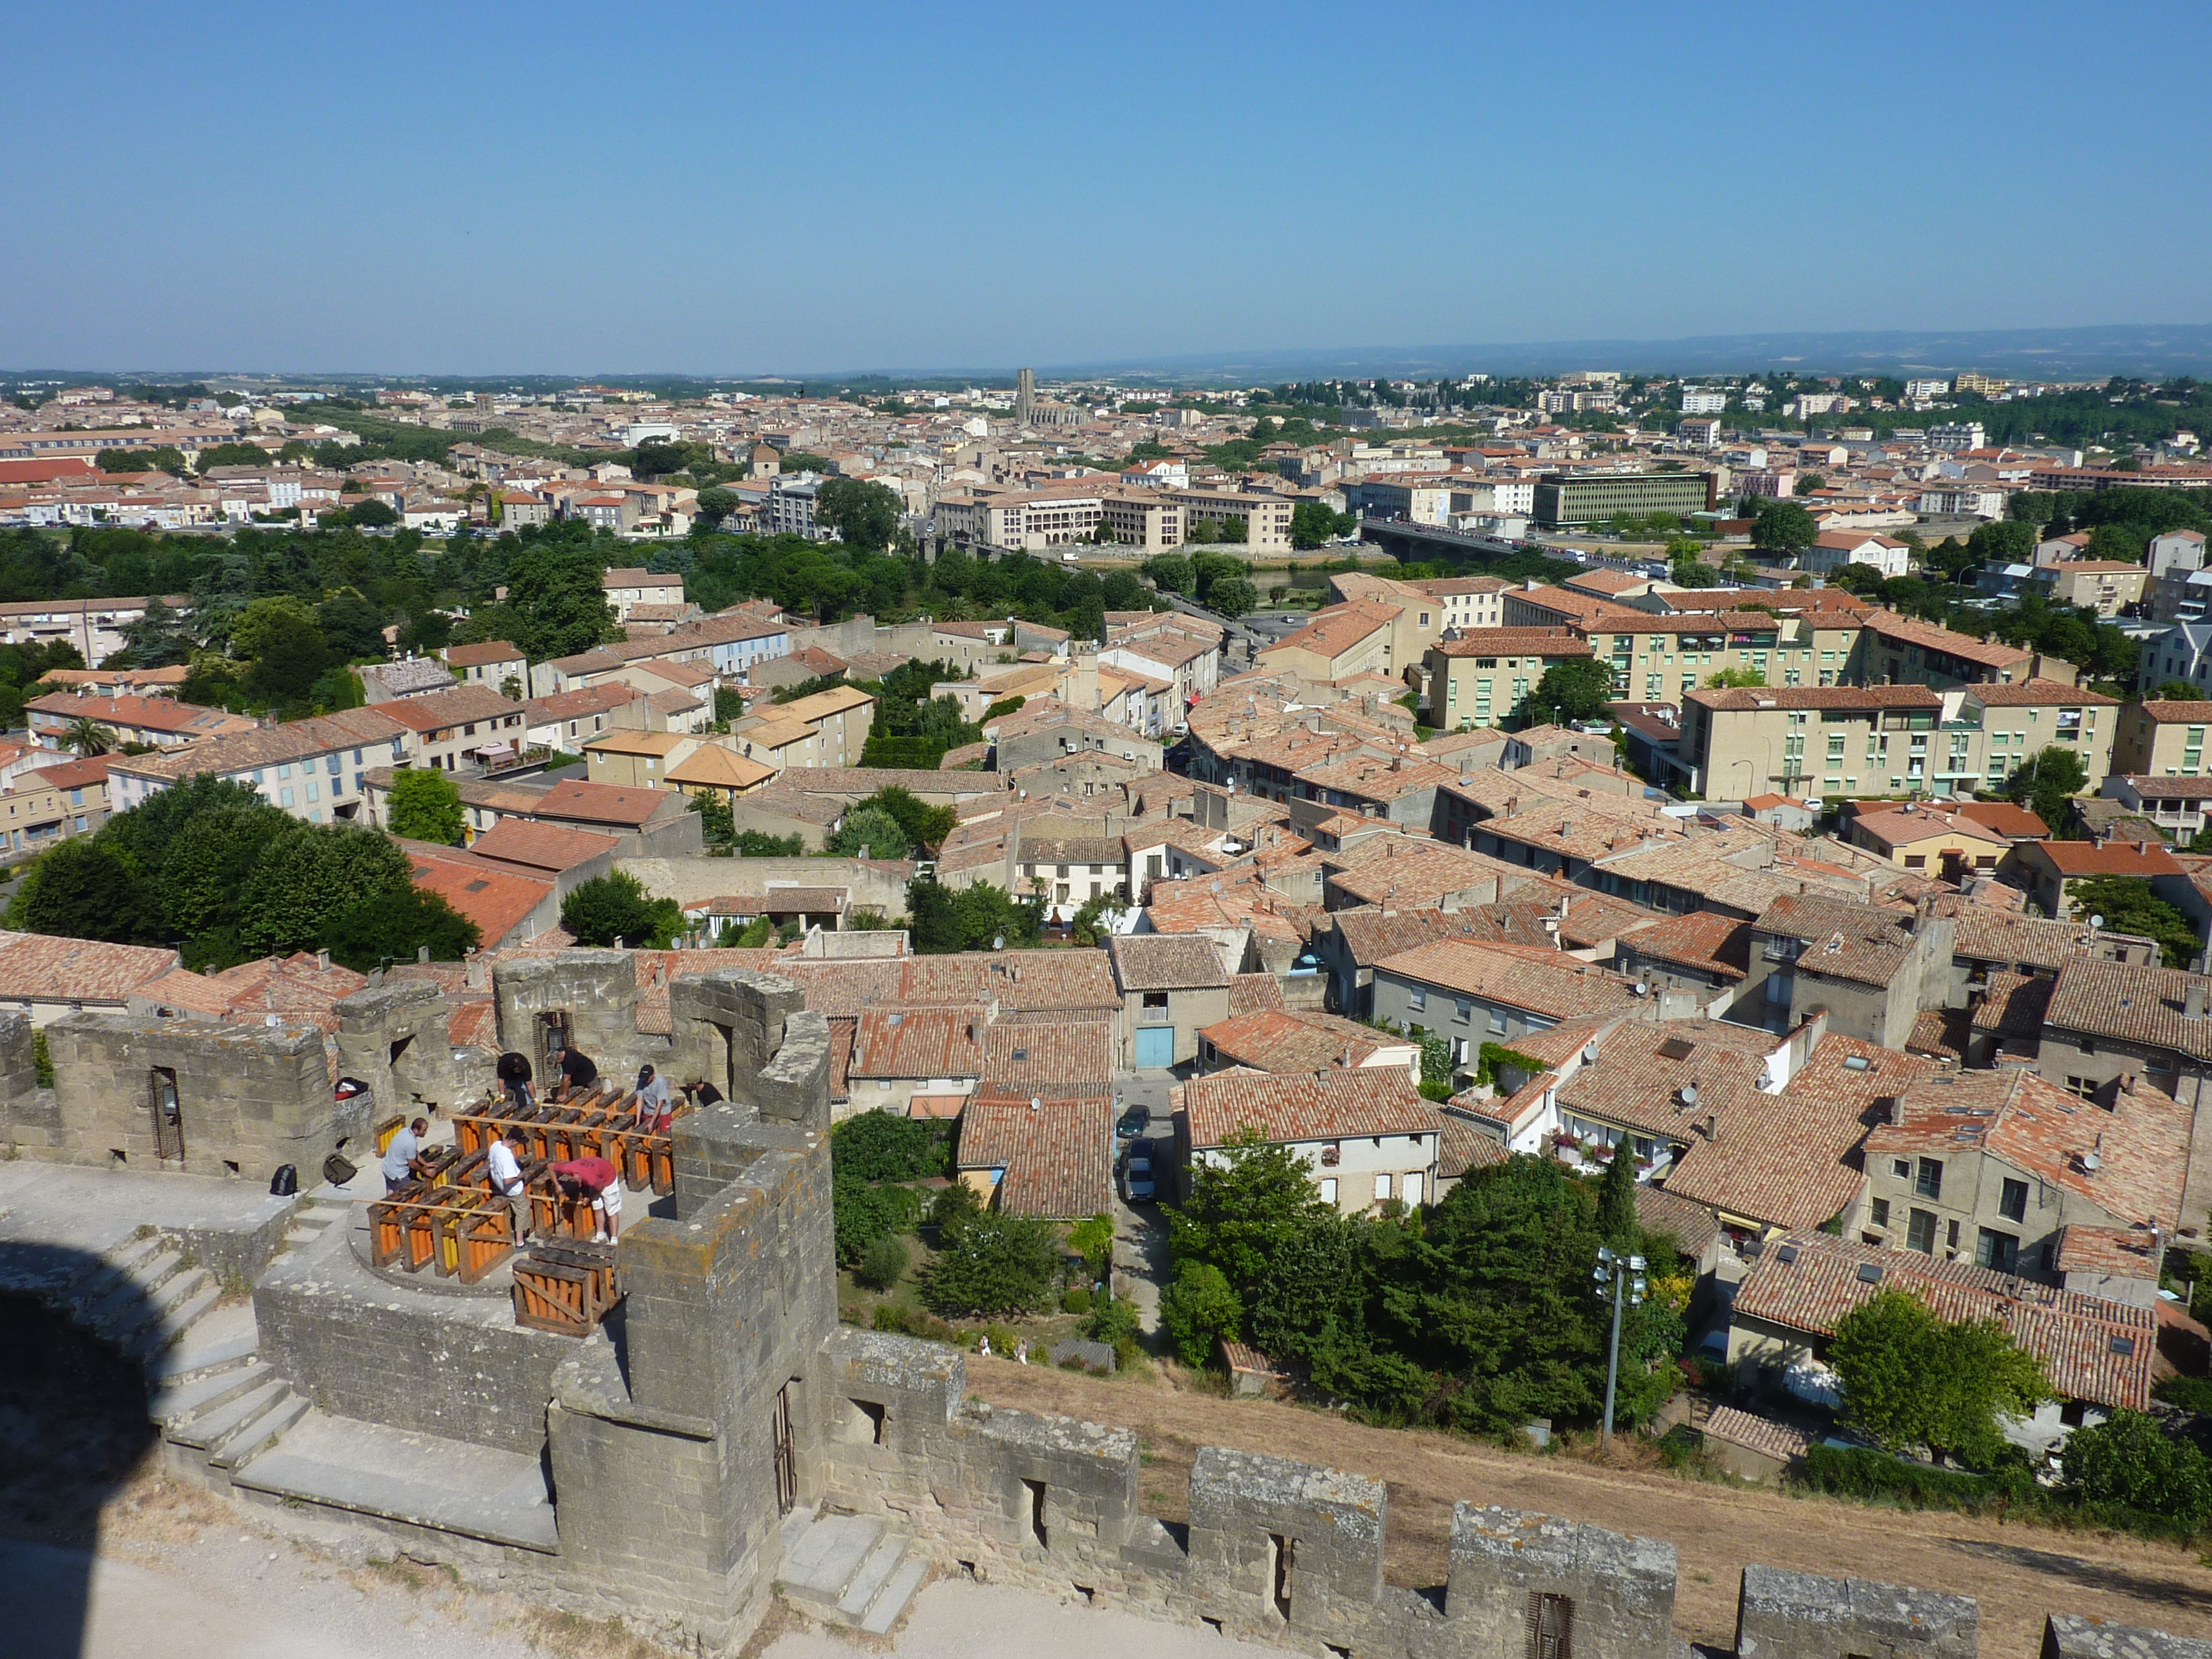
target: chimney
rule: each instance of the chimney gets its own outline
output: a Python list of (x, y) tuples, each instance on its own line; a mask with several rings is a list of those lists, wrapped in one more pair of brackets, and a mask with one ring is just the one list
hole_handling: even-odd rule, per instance
[(2201, 1019), (2205, 1016), (2207, 995), (2205, 983), (2201, 978), (2192, 978), (2185, 991), (2184, 1013), (2188, 1018)]
[[(317, 966), (319, 970), (327, 970), (331, 965), (331, 954), (328, 949), (319, 949), (317, 953)], [(2197, 997), (2201, 1006), (2201, 992)], [(424, 954), (427, 958), (427, 947)]]
[(465, 983), (469, 989), (484, 989), (489, 983), (489, 975), (484, 960), (477, 947), (469, 947), (465, 960)]

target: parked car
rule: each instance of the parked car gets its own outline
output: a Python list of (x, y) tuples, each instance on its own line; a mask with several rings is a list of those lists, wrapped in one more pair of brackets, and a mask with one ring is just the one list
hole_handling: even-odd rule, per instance
[(1140, 1134), (1148, 1126), (1150, 1120), (1149, 1109), (1142, 1105), (1133, 1105), (1125, 1111), (1117, 1124), (1117, 1134), (1124, 1139)]
[(1133, 1144), (1125, 1159), (1123, 1171), (1123, 1195), (1127, 1202), (1151, 1201), (1155, 1193), (1148, 1143), (1139, 1141)]

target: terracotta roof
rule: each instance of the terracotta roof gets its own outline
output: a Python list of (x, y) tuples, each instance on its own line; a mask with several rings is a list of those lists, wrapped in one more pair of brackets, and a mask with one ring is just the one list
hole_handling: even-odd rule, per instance
[(1802, 1458), (1813, 1443), (1804, 1431), (1731, 1407), (1722, 1406), (1712, 1408), (1703, 1428), (1708, 1436), (1784, 1462), (1794, 1462)]
[(1263, 971), (1231, 975), (1230, 1006), (1232, 1018), (1270, 1009), (1281, 1009), (1285, 1005), (1282, 992), (1282, 982), (1275, 975)]
[(989, 1017), (985, 1007), (874, 1009), (859, 1015), (850, 1070), (854, 1078), (913, 1079), (980, 1077), (983, 1062), (982, 1032)]
[(2112, 842), (2099, 844), (2084, 842), (2044, 841), (2033, 843), (2022, 850), (2024, 857), (2045, 861), (2063, 879), (2111, 876), (2148, 878), (2183, 873), (2163, 844)]
[(1376, 963), (1376, 971), (1554, 1018), (1624, 1010), (1638, 1005), (1627, 979), (1572, 958), (1523, 952), (1521, 947), (1447, 940), (1417, 947)]
[(1438, 1108), (1436, 1113), (1438, 1131), (1437, 1152), (1437, 1176), (1440, 1180), (1460, 1180), (1474, 1170), (1505, 1161), (1509, 1155), (1502, 1142), (1463, 1113)]
[(1235, 1071), (1189, 1081), (1172, 1091), (1177, 1107), (1186, 1114), (1191, 1146), (1202, 1149), (1221, 1146), (1243, 1129), (1252, 1129), (1275, 1143), (1395, 1135), (1436, 1134), (1438, 1129), (1435, 1110), (1422, 1098), (1407, 1073), (1394, 1067), (1291, 1077)]
[(1998, 970), (1990, 973), (1984, 994), (1972, 1008), (1970, 1024), (1972, 1030), (1993, 1032), (2002, 1037), (2033, 1040), (2043, 1027), (2055, 981), (2049, 978)]
[(47, 787), (74, 788), (103, 785), (107, 781), (111, 757), (102, 755), (64, 761), (25, 775)]
[(2134, 1224), (2177, 1225), (2189, 1156), (2191, 1111), (2143, 1083), (2118, 1094), (2112, 1109), (2070, 1094), (2024, 1068), (1950, 1073), (1927, 1078), (1899, 1098), (1895, 1122), (1875, 1127), (1865, 1141), (1868, 1158), (1894, 1152), (1987, 1152), (2049, 1185), (2069, 1191)]
[(1741, 980), (1747, 973), (1751, 926), (1736, 918), (1699, 910), (1674, 917), (1632, 933), (1628, 947), (1638, 957), (1694, 969), (1723, 979)]
[(1694, 688), (1685, 694), (1685, 700), (1717, 711), (1750, 711), (1763, 708), (1800, 709), (1920, 709), (1933, 713), (1942, 708), (1942, 696), (1923, 686), (1894, 684), (1858, 687)]
[(1054, 1095), (1110, 1093), (1113, 1072), (1113, 1020), (1105, 1015), (1083, 1016), (1053, 1010), (1046, 1012), (1007, 1014), (993, 1022), (984, 1031), (982, 1085), (986, 1089), (1009, 1093)]
[(0, 932), (0, 1000), (123, 1001), (149, 981), (177, 966), (176, 951), (30, 933)]
[(1904, 965), (1911, 943), (1911, 918), (1899, 912), (1820, 895), (1801, 894), (1776, 898), (1752, 925), (1757, 933), (1800, 940), (1805, 947), (1795, 961), (1796, 970), (1878, 986), (1888, 984)]
[(2043, 678), (2034, 678), (2013, 684), (1984, 683), (1973, 685), (1967, 690), (1970, 697), (1989, 707), (2116, 707), (2123, 700), (2084, 688)]
[(1434, 648), (1448, 658), (1504, 655), (1538, 656), (1547, 658), (1589, 657), (1593, 653), (1588, 641), (1565, 629), (1542, 628), (1497, 628), (1460, 630), (1457, 638), (1442, 641)]
[(1964, 838), (1996, 848), (2010, 845), (2007, 838), (1996, 830), (1964, 815), (1917, 806), (1913, 811), (1884, 810), (1857, 813), (1851, 821), (1853, 833), (1866, 837), (1878, 850), (1887, 850), (1939, 838)]
[(1818, 1336), (1832, 1335), (1845, 1315), (1886, 1288), (1901, 1290), (1923, 1302), (1940, 1317), (1953, 1323), (1994, 1318), (2002, 1322), (2021, 1348), (2041, 1361), (2051, 1385), (2062, 1397), (2141, 1411), (2148, 1406), (2157, 1329), (2152, 1311), (1957, 1262), (1934, 1261), (1913, 1252), (1877, 1248), (1802, 1231), (1766, 1251), (1738, 1289), (1733, 1314)]
[(1964, 803), (1954, 809), (1959, 817), (1968, 818), (2011, 840), (2049, 838), (2050, 830), (2034, 812), (2013, 803), (1998, 801)]
[(420, 890), (435, 893), (477, 927), (483, 946), (496, 946), (556, 889), (553, 880), (455, 848), (400, 839), (398, 844), (410, 857), (413, 884)]
[(1083, 1218), (1111, 1212), (1114, 1152), (1114, 1107), (1110, 1094), (1059, 1099), (978, 1092), (963, 1113), (958, 1134), (957, 1166), (963, 1170), (1001, 1169), (995, 1205), (1004, 1212), (1057, 1218)]
[(1816, 1227), (1843, 1212), (1857, 1195), (1863, 1177), (1856, 1155), (1870, 1124), (1886, 1111), (1884, 1103), (1932, 1070), (1931, 1061), (1832, 1033), (1825, 1036), (1780, 1095), (1759, 1097), (1748, 1108), (1720, 1116), (1713, 1139), (1698, 1138), (1666, 1180), (1668, 1190), (1731, 1216), (1785, 1227)]
[(480, 857), (543, 871), (562, 872), (614, 850), (621, 843), (617, 837), (553, 823), (532, 822), (515, 817), (502, 817), (470, 843), (468, 850)]
[[(1778, 1039), (1762, 1030), (1700, 1019), (1658, 1023), (1629, 1020), (1601, 1037), (1583, 1039), (1597, 1044), (1597, 1059), (1583, 1064), (1555, 1091), (1558, 1107), (1620, 1127), (1632, 1127), (1677, 1143), (1687, 1143), (1707, 1119), (1731, 1115), (1757, 1097), (1756, 1083)], [(1551, 1060), (1553, 1053), (1536, 1052), (1532, 1059)]]
[(1231, 979), (1222, 965), (1219, 951), (1212, 940), (1201, 934), (1129, 934), (1112, 936), (1108, 944), (1115, 977), (1124, 994), (1152, 990), (1226, 988)]
[(535, 816), (580, 822), (642, 826), (667, 801), (681, 799), (672, 792), (647, 788), (628, 788), (565, 778), (553, 786), (536, 803)]
[(1275, 1009), (1237, 1016), (1200, 1029), (1199, 1035), (1212, 1045), (1226, 1063), (1276, 1073), (1311, 1073), (1334, 1067), (1353, 1069), (1362, 1067), (1386, 1042), (1402, 1047), (1406, 1041), (1331, 1014)]
[(2160, 1235), (2150, 1230), (2103, 1227), (2075, 1224), (2059, 1231), (2056, 1270), (2062, 1274), (2081, 1272), (2097, 1273), (2116, 1278), (2154, 1280), (2159, 1269), (2153, 1250)]
[(447, 647), (444, 652), (444, 661), (455, 668), (482, 667), (501, 663), (526, 660), (525, 653), (504, 640)]
[(126, 726), (167, 733), (189, 733), (196, 736), (254, 729), (255, 721), (220, 708), (185, 703), (172, 696), (102, 696), (73, 692), (59, 692), (30, 699), (23, 705), (27, 712), (50, 715), (70, 722), (83, 717), (108, 726)]
[(2202, 700), (2173, 700), (2146, 699), (2139, 706), (2140, 712), (2158, 724), (2212, 725), (2212, 702)]
[(1954, 917), (1954, 956), (1975, 961), (2013, 963), (2055, 969), (2074, 956), (2087, 954), (2092, 936), (2085, 922), (2059, 921), (1976, 903), (1960, 903), (1951, 911)]
[(2034, 655), (2029, 647), (1990, 642), (1886, 611), (1877, 611), (1863, 617), (1863, 625), (1882, 637), (1893, 639), (1990, 668), (2009, 667)]

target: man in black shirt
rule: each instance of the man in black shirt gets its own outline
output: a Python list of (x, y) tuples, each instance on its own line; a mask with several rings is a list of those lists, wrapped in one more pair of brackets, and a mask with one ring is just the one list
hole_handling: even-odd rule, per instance
[(597, 1080), (599, 1073), (595, 1063), (590, 1057), (570, 1047), (563, 1046), (556, 1054), (556, 1063), (565, 1085), (564, 1094), (570, 1094), (588, 1087)]

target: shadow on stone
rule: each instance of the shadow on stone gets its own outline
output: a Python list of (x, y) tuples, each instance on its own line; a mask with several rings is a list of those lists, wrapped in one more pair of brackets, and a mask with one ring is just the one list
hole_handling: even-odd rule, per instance
[[(11, 1659), (77, 1659), (90, 1614), (91, 1577), (103, 1505), (131, 1479), (158, 1441), (149, 1414), (146, 1371), (137, 1361), (95, 1334), (97, 1328), (133, 1330), (143, 1318), (144, 1295), (95, 1255), (51, 1247), (0, 1256), (0, 1440), (9, 1453), (0, 1462), (0, 1626)], [(71, 1293), (93, 1298), (76, 1319), (56, 1304)]]

